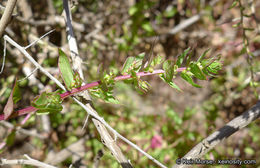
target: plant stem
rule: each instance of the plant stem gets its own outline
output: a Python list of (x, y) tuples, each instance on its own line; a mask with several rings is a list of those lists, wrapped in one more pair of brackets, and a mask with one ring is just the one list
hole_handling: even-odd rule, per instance
[[(96, 81), (82, 86), (78, 88), (73, 89), (64, 93), (60, 94), (61, 98), (64, 99), (68, 97), (76, 94), (77, 93), (81, 92), (90, 88), (96, 87), (97, 86), (101, 84), (101, 81)], [(30, 106), (20, 110), (15, 111), (8, 119), (27, 114), (31, 112), (34, 112), (38, 110), (34, 107)], [(136, 74), (136, 75), (140, 77), (153, 75), (157, 74), (161, 74), (164, 73), (164, 70), (158, 69), (159, 70), (155, 70), (152, 72), (140, 72)], [(113, 79), (116, 81), (120, 81), (132, 78), (132, 76), (130, 75), (121, 75), (123, 76), (118, 76)], [(180, 72), (186, 69), (185, 67), (182, 67), (177, 69), (177, 72)], [(0, 121), (3, 120), (7, 120), (4, 118), (4, 114), (1, 114), (0, 117)]]

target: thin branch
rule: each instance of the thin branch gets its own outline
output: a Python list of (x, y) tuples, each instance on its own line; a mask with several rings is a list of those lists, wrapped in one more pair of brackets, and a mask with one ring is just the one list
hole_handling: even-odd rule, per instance
[[(208, 152), (221, 142), (236, 132), (245, 127), (252, 122), (260, 117), (260, 100), (257, 104), (247, 111), (245, 112), (241, 115), (235, 118), (228, 123), (226, 125), (210, 135), (201, 142), (191, 149), (182, 159), (191, 159), (200, 158), (202, 157)], [(181, 168), (188, 167), (188, 165), (184, 164), (178, 164), (180, 165), (175, 164), (172, 168)]]
[(4, 125), (2, 126), (12, 129), (16, 129), (16, 131), (25, 135), (36, 137), (40, 139), (45, 139), (47, 138), (33, 131), (31, 131), (24, 129), (20, 127), (14, 128), (16, 127), (12, 124), (6, 121), (0, 121), (0, 125)]
[(6, 51), (6, 40), (4, 40), (4, 44), (3, 57), (3, 61), (2, 66), (0, 71), (0, 75), (2, 73), (5, 65)]
[(177, 33), (186, 28), (195, 23), (200, 19), (203, 14), (204, 13), (200, 13), (200, 14), (195, 15), (190, 18), (186, 20), (185, 20), (173, 28), (174, 29), (169, 30), (167, 34), (173, 35)]
[[(71, 144), (65, 148), (60, 151), (56, 153), (52, 153), (50, 152), (47, 156), (47, 158), (43, 161), (49, 164), (57, 165), (65, 160), (69, 157), (73, 155), (78, 155), (78, 152), (83, 149), (81, 148), (83, 147), (85, 142), (91, 138), (89, 135), (87, 135), (81, 138), (76, 142)], [(57, 156), (59, 157), (54, 157)]]
[(25, 50), (30, 47), (36, 44), (37, 42), (38, 44), (38, 40), (39, 41), (51, 33), (55, 31), (55, 29), (53, 29), (43, 35), (39, 38), (34, 41), (30, 44), (28, 46), (24, 47), (25, 49)]
[(23, 155), (28, 159), (26, 160), (24, 159), (10, 160), (5, 159), (1, 158), (0, 163), (1, 166), (8, 165), (28, 165), (40, 167), (45, 168), (58, 168), (51, 165), (46, 164), (37, 160), (31, 158), (27, 155)]
[[(118, 137), (137, 150), (155, 163), (159, 166), (163, 168), (166, 168), (166, 166), (165, 166), (150, 155), (144, 151), (139, 147), (124, 137), (115, 130), (101, 117), (92, 109), (88, 107), (82, 103), (74, 97), (73, 96), (73, 100), (77, 102), (80, 106), (88, 112), (88, 114), (100, 121), (103, 124), (113, 133)], [(37, 67), (47, 76), (51, 79), (59, 86), (64, 90), (66, 91), (65, 87), (54, 77), (36, 62), (28, 53), (24, 48), (24, 47), (19, 46), (18, 44), (6, 35), (3, 37), (9, 42), (20, 50), (33, 64)], [(22, 110), (20, 113), (21, 114), (27, 113), (28, 111), (32, 112), (37, 110), (36, 108), (32, 107), (28, 107), (28, 108)], [(15, 114), (17, 114), (16, 112)]]
[[(62, 27), (65, 27), (65, 23), (63, 18), (60, 16), (55, 16), (47, 18), (47, 20), (29, 20), (24, 18), (20, 16), (16, 16), (18, 17), (15, 17), (16, 20), (23, 23), (28, 24), (31, 26), (35, 27), (42, 26), (53, 26), (58, 25)], [(72, 21), (73, 24), (75, 29), (80, 32), (82, 32), (86, 31), (86, 30), (83, 24), (78, 23), (74, 21)]]
[(32, 75), (39, 69), (37, 68), (35, 68), (31, 73), (22, 79), (18, 80), (18, 82), (20, 82), (26, 79), (27, 79)]
[[(202, 16), (203, 16), (208, 12), (204, 10), (198, 13), (198, 14), (191, 17), (187, 19), (186, 19), (171, 29), (168, 30), (168, 31), (161, 33), (159, 28), (158, 27), (158, 31), (157, 29), (159, 35), (160, 35), (159, 37), (160, 39), (165, 38), (165, 37), (170, 35), (174, 35), (187, 28), (200, 20)], [(210, 6), (214, 6), (219, 0), (212, 0), (209, 2)], [(146, 38), (149, 39), (151, 38)]]
[(8, 36), (6, 35), (4, 35), (4, 40), (8, 41), (9, 43), (15, 47), (26, 56), (26, 58), (36, 66), (36, 68), (38, 68), (47, 76), (57, 84), (61, 89), (66, 90), (64, 86), (54, 77), (48, 72), (40, 65), (31, 57), (25, 49), (25, 48), (21, 46), (18, 44)]
[(9, 22), (14, 8), (16, 4), (16, 1), (18, 0), (8, 0), (7, 5), (0, 21), (0, 38), (1, 38)]

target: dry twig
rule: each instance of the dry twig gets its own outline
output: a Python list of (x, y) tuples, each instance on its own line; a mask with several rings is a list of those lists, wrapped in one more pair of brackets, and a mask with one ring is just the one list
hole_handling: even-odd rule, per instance
[(3, 16), (1, 17), (0, 24), (0, 37), (2, 37), (3, 33), (9, 22), (14, 8), (16, 4), (16, 1), (18, 0), (8, 0), (7, 5), (4, 12)]
[[(221, 128), (217, 131), (213, 133), (198, 144), (187, 153), (182, 159), (191, 159), (200, 158), (202, 157), (208, 152), (221, 142), (236, 132), (245, 127), (252, 122), (260, 117), (260, 100), (257, 104), (247, 111), (245, 112), (241, 115), (232, 120), (223, 127)], [(188, 165), (184, 164), (177, 165), (177, 164), (172, 167), (173, 168), (179, 168), (188, 167)]]

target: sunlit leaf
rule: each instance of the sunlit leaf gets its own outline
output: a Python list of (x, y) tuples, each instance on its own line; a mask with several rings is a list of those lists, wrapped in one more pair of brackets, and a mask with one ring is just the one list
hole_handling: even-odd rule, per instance
[(217, 61), (212, 62), (207, 68), (208, 71), (214, 74), (218, 74), (216, 73), (221, 69), (222, 65), (221, 62), (220, 62), (216, 60)]
[(190, 70), (194, 75), (195, 77), (201, 80), (206, 80), (206, 76), (204, 75), (202, 71), (197, 64), (193, 63), (191, 63), (190, 66)]
[(196, 87), (201, 88), (201, 86), (193, 82), (193, 80), (190, 75), (183, 71), (180, 75), (183, 79), (193, 86)]
[(153, 59), (151, 62), (151, 66), (153, 67), (157, 65), (161, 64), (163, 59), (162, 60), (162, 56), (159, 55), (154, 58)]
[(138, 54), (135, 58), (134, 64), (134, 68), (135, 72), (139, 72), (139, 71), (141, 68), (143, 60), (144, 59), (146, 54), (145, 53), (142, 53)]
[(75, 84), (74, 77), (74, 73), (72, 69), (68, 58), (64, 52), (60, 49), (59, 50), (59, 63), (58, 63), (61, 74), (62, 77), (66, 87), (70, 92), (72, 90), (72, 86)]
[(113, 96), (112, 92), (105, 92), (104, 95), (104, 101), (106, 101), (108, 103), (119, 104), (119, 101)]
[(232, 25), (233, 28), (236, 28), (240, 26), (241, 24), (241, 22), (239, 22), (237, 23)]
[(151, 22), (144, 22), (141, 26), (144, 30), (150, 33), (154, 32), (153, 31), (153, 29), (150, 23)]
[(31, 103), (32, 106), (38, 109), (37, 112), (37, 114), (48, 114), (50, 112), (60, 112), (62, 109), (62, 104), (61, 106), (62, 100), (59, 94), (55, 92), (51, 93), (49, 93), (43, 92), (42, 94), (34, 98), (32, 102)]
[(129, 11), (128, 12), (130, 16), (132, 16), (137, 13), (138, 9), (137, 6), (133, 5), (135, 6), (130, 7)]
[(235, 0), (229, 8), (230, 9), (234, 8), (238, 3), (238, 2), (239, 1)]
[(123, 68), (121, 72), (123, 74), (128, 73), (128, 72), (131, 68), (132, 66), (133, 68), (133, 64), (135, 59), (134, 57), (128, 57), (123, 66)]
[(173, 62), (169, 60), (166, 60), (163, 64), (163, 70), (165, 71), (164, 76), (166, 81), (168, 82), (172, 81), (174, 74), (174, 70), (175, 70)]
[(170, 7), (172, 8), (167, 8), (163, 14), (165, 17), (172, 17), (178, 12), (176, 8), (174, 7)]
[(179, 90), (177, 91), (181, 91), (181, 89), (172, 81), (168, 81), (166, 80), (164, 75), (162, 74), (161, 73), (160, 77), (162, 80), (168, 84), (173, 88)]
[(144, 90), (144, 92), (147, 92), (151, 86), (150, 85), (148, 82), (144, 81), (139, 81), (139, 85), (142, 90)]

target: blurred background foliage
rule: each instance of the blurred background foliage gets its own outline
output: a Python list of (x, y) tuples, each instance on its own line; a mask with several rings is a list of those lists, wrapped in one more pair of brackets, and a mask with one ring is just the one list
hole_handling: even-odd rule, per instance
[[(254, 0), (249, 1), (241, 0), (245, 13), (250, 17), (244, 17), (244, 27), (251, 27), (253, 31), (246, 31), (246, 35), (249, 41), (249, 49), (254, 55), (251, 66), (247, 63), (248, 55), (243, 50), (243, 28), (239, 25), (241, 8), (237, 5), (231, 8), (233, 1), (221, 0), (206, 1), (202, 0), (163, 0), (159, 1), (151, 0), (112, 0), (108, 1), (86, 0), (75, 0), (72, 11), (75, 33), (79, 47), (80, 55), (84, 61), (84, 72), (88, 83), (99, 79), (98, 73), (100, 69), (119, 71), (128, 56), (135, 56), (143, 52), (153, 55), (160, 55), (165, 58), (173, 60), (188, 47), (193, 47), (192, 59), (196, 60), (206, 49), (210, 48), (209, 56), (221, 55), (224, 67), (218, 76), (207, 81), (195, 81), (204, 87), (195, 88), (184, 82), (178, 76), (175, 81), (183, 91), (179, 92), (171, 88), (156, 76), (143, 77), (152, 85), (150, 91), (141, 95), (137, 93), (133, 86), (122, 82), (116, 82), (114, 95), (121, 103), (116, 105), (106, 103), (99, 99), (93, 98), (94, 105), (99, 114), (116, 130), (160, 161), (169, 166), (173, 165), (176, 159), (181, 157), (200, 141), (232, 119), (241, 114), (257, 102), (257, 96), (253, 93), (259, 93), (260, 41), (260, 6), (260, 1)], [(0, 151), (2, 157), (14, 159), (26, 153), (37, 159), (44, 161), (51, 152), (58, 152), (76, 142), (83, 137), (88, 137), (84, 144), (84, 155), (80, 158), (80, 163), (95, 168), (95, 159), (99, 151), (103, 151), (104, 155), (99, 162), (99, 167), (120, 167), (109, 151), (102, 145), (98, 132), (90, 121), (85, 131), (81, 130), (87, 113), (71, 100), (67, 99), (63, 104), (64, 110), (60, 113), (49, 115), (51, 129), (46, 131), (44, 120), (38, 116), (32, 116), (23, 128), (35, 131), (42, 135), (47, 134), (49, 138), (43, 140), (33, 137), (18, 135), (11, 137), (15, 141)], [(64, 24), (59, 20), (63, 9), (62, 0), (31, 1), (21, 0), (18, 4), (6, 33), (18, 43), (25, 46), (51, 29), (56, 30), (37, 45), (30, 48), (28, 52), (51, 73), (59, 78), (59, 72), (57, 67), (58, 47), (62, 47), (69, 53)], [(252, 167), (260, 167), (260, 135), (260, 121), (257, 120), (244, 129), (236, 133), (204, 157), (208, 159), (255, 159), (258, 163)], [(21, 79), (34, 69), (20, 52), (8, 45), (6, 63), (5, 68), (0, 80), (0, 110), (1, 112), (8, 99), (15, 76)], [(41, 73), (37, 71), (33, 77), (19, 82), (23, 95), (22, 101), (16, 105), (18, 109), (28, 106), (33, 97), (44, 91), (55, 91), (58, 87)], [(119, 145), (135, 167), (156, 167), (151, 161), (118, 139)], [(200, 16), (197, 22), (176, 33), (170, 31), (184, 21), (196, 15)], [(71, 156), (57, 165), (61, 167), (67, 167), (76, 160)], [(2, 142), (10, 133), (5, 127), (0, 126), (1, 133), (0, 138)], [(13, 124), (19, 123), (24, 117), (8, 120)], [(251, 80), (250, 67), (254, 73), (254, 81)], [(2, 1), (0, 5), (5, 6), (7, 1)], [(0, 48), (3, 48), (3, 40), (1, 40)]]

